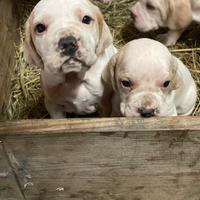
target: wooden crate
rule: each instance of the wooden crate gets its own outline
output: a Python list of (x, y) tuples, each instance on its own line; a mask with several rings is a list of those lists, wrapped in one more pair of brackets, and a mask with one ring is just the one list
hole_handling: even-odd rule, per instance
[(0, 123), (0, 200), (13, 199), (22, 200), (26, 199), (33, 200), (105, 200), (200, 200), (200, 129), (199, 118), (195, 117), (173, 117), (171, 118), (163, 118), (139, 119), (135, 118), (83, 119), (45, 120), (41, 120), (9, 121)]
[[(137, 119), (137, 118), (81, 119), (45, 120), (0, 121), (0, 200), (94, 200), (200, 200), (200, 117), (172, 117), (167, 118)], [(18, 27), (20, 15), (23, 11), (20, 1), (12, 0), (0, 0), (0, 39), (1, 43), (0, 48), (0, 92), (0, 118), (4, 119), (4, 110), (6, 106), (12, 72), (15, 61), (14, 47), (19, 41)]]

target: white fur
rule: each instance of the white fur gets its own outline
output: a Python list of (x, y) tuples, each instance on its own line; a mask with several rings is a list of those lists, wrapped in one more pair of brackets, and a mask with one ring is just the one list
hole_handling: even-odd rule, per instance
[[(65, 112), (80, 114), (94, 113), (98, 110), (103, 91), (103, 86), (101, 82), (101, 74), (108, 61), (113, 54), (117, 52), (112, 43), (112, 37), (108, 27), (103, 19), (103, 17), (99, 9), (88, 0), (57, 0), (41, 0), (35, 7), (26, 23), (26, 36), (24, 46), (25, 55), (27, 62), (40, 66), (43, 69), (41, 73), (41, 82), (45, 97), (45, 104), (49, 113), (52, 118), (65, 118)], [(78, 49), (73, 57), (61, 54), (61, 50), (58, 45), (60, 40), (68, 36), (72, 36), (77, 39)], [(45, 24), (47, 26), (47, 30), (42, 33), (37, 33), (35, 30), (35, 26), (39, 23)], [(85, 15), (92, 17), (91, 24), (86, 24), (82, 23), (82, 20)]]
[[(170, 29), (166, 34), (162, 34), (157, 37), (158, 40), (163, 43), (167, 46), (174, 45), (184, 31), (189, 25), (193, 21), (200, 23), (200, 0), (139, 0), (136, 4), (135, 3), (131, 9), (134, 16), (134, 22), (135, 26), (138, 30), (142, 32), (146, 32), (152, 30), (156, 30), (160, 27), (166, 27)], [(154, 6), (154, 9), (149, 9), (146, 4), (150, 4)]]
[[(111, 95), (111, 97), (105, 97), (108, 99), (112, 98), (112, 109), (109, 113), (103, 112), (110, 116), (140, 116), (140, 112), (138, 111), (140, 108), (151, 109), (155, 109), (155, 116), (165, 116), (188, 115), (193, 111), (196, 101), (197, 95), (196, 86), (192, 77), (189, 71), (181, 61), (173, 56), (163, 44), (154, 40), (146, 39), (137, 39), (139, 40), (134, 40), (126, 44), (111, 60), (105, 69), (102, 76), (105, 84), (105, 89), (111, 92), (104, 92)], [(132, 83), (130, 87), (123, 87), (121, 80), (128, 80)], [(110, 105), (108, 101), (104, 101), (103, 107), (105, 111)], [(171, 80), (169, 86), (165, 88), (163, 85), (167, 80)], [(109, 89), (108, 85), (112, 85), (111, 90)]]

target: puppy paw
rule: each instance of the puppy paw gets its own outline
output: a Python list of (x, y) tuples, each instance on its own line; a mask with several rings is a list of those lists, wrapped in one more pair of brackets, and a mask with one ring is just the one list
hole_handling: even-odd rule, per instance
[(156, 38), (157, 40), (167, 46), (172, 46), (176, 44), (177, 40), (178, 39), (169, 36), (169, 34), (165, 33), (167, 34), (159, 34)]
[(93, 113), (97, 111), (97, 106), (96, 105), (92, 105), (87, 108), (87, 113)]

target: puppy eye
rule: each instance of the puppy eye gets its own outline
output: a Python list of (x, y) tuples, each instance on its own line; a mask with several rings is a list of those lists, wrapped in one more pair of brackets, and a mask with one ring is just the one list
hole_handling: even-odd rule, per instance
[(35, 28), (35, 30), (37, 33), (41, 33), (45, 31), (46, 30), (46, 26), (43, 24), (37, 24)]
[(147, 9), (151, 10), (155, 10), (155, 8), (152, 4), (148, 3), (146, 5)]
[(169, 86), (170, 82), (169, 80), (167, 81), (165, 81), (163, 85), (163, 87), (167, 88)]
[(92, 20), (92, 18), (91, 17), (86, 15), (86, 16), (83, 17), (82, 22), (82, 23), (86, 24), (90, 24)]
[(126, 88), (130, 88), (132, 84), (129, 80), (122, 80), (121, 83), (122, 87)]

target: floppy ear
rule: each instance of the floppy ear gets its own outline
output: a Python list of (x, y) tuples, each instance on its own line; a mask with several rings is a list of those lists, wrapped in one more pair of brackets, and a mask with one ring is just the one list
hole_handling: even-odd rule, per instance
[(164, 1), (165, 2), (158, 1), (158, 8), (160, 12), (161, 18), (164, 24), (165, 22), (165, 25), (168, 21), (171, 14), (170, 12), (171, 12), (169, 5), (170, 5), (170, 2)]
[(25, 37), (23, 45), (24, 53), (25, 60), (30, 64), (32, 64), (40, 67), (43, 68), (43, 63), (40, 56), (39, 55), (36, 50), (34, 43), (32, 39), (31, 30), (31, 22), (32, 18), (31, 16), (33, 15), (31, 15), (26, 22), (25, 27)]
[(105, 68), (102, 73), (102, 79), (104, 83), (105, 84), (111, 88), (112, 90), (117, 91), (116, 85), (115, 74), (115, 70), (117, 62), (118, 54), (117, 52), (115, 55), (113, 55)]
[(110, 60), (104, 70), (102, 74), (102, 80), (104, 88), (103, 95), (101, 101), (101, 107), (100, 112), (101, 116), (106, 117), (111, 116), (112, 110), (112, 96), (114, 91), (116, 91), (116, 90), (115, 71), (117, 59), (118, 54), (115, 54)]
[(169, 28), (174, 29), (182, 29), (187, 27), (192, 21), (192, 11), (190, 3), (190, 1), (186, 0), (169, 0), (169, 12), (168, 10), (169, 18), (168, 22), (169, 24)]
[(104, 19), (99, 9), (100, 8), (96, 8), (97, 19), (98, 21), (99, 37), (98, 43), (96, 49), (96, 54), (99, 55), (109, 46), (112, 44), (113, 40), (110, 30), (108, 26), (104, 20)]
[(178, 68), (182, 66), (180, 65), (185, 65), (181, 62), (183, 61), (181, 61), (174, 56), (172, 56), (171, 63), (171, 76), (172, 74), (171, 82), (171, 86), (173, 90), (178, 89), (180, 87), (181, 83), (181, 76), (178, 69), (180, 69)]

